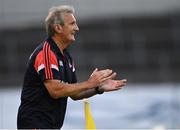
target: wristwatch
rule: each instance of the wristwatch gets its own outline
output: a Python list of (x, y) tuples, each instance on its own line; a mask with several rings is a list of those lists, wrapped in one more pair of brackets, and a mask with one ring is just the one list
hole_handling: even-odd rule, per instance
[(101, 91), (99, 86), (98, 85), (95, 89), (95, 92), (98, 94), (103, 94), (104, 92), (102, 89)]

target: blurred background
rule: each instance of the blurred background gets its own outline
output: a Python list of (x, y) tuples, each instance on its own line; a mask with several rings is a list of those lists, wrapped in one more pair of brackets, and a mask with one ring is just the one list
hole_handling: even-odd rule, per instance
[[(16, 128), (16, 115), (19, 104), (24, 72), (25, 72), (27, 61), (34, 48), (46, 37), (44, 26), (44, 21), (50, 7), (64, 4), (73, 5), (75, 9), (75, 14), (80, 30), (76, 36), (76, 40), (69, 49), (75, 61), (78, 78), (79, 81), (86, 80), (96, 66), (100, 69), (110, 68), (118, 73), (117, 78), (128, 78), (128, 84), (125, 88), (117, 92), (108, 93), (101, 96), (97, 96), (90, 99), (91, 107), (92, 111), (97, 127), (103, 129), (124, 129), (122, 128), (135, 129), (143, 128), (152, 129), (171, 129), (180, 128), (180, 42), (180, 0), (30, 0), (0, 0), (0, 94), (0, 129)], [(79, 101), (75, 102), (70, 99), (63, 129), (85, 128), (85, 124), (83, 106), (83, 102)]]

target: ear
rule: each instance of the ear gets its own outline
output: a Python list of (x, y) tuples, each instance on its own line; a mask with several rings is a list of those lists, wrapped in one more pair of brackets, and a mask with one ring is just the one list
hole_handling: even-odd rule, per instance
[(54, 24), (54, 30), (55, 28), (56, 33), (62, 33), (62, 26), (60, 24), (56, 24), (55, 26)]

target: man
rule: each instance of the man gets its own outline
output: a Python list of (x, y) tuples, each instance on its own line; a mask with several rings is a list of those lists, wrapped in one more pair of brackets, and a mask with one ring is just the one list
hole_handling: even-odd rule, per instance
[(88, 80), (77, 84), (75, 72), (74, 63), (66, 48), (73, 42), (75, 41), (75, 34), (79, 29), (77, 25), (76, 20), (73, 14), (75, 10), (70, 6), (64, 5), (51, 8), (48, 15), (45, 20), (46, 27), (48, 38), (37, 47), (32, 54), (29, 59), (28, 66), (25, 74), (22, 92), (21, 97), (21, 103), (19, 108), (18, 113), (17, 125), (18, 129), (38, 129), (42, 128), (51, 129), (59, 129), (62, 127), (66, 110), (67, 98), (70, 97), (74, 100), (78, 100), (96, 95), (97, 94), (101, 94), (104, 92), (112, 91), (121, 89), (126, 83), (126, 79), (122, 80), (112, 80), (116, 75), (116, 73), (109, 69), (101, 70), (95, 69), (90, 76)]

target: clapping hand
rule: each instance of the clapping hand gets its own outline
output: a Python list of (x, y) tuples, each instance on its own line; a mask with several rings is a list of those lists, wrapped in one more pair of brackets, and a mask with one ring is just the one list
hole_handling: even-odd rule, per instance
[(106, 92), (119, 90), (120, 89), (127, 84), (127, 79), (117, 80), (109, 79), (105, 81), (101, 84), (99, 89)]
[(101, 84), (99, 86), (98, 84), (100, 91), (104, 91), (106, 92), (118, 90), (120, 89), (127, 84), (127, 79), (117, 80), (113, 80), (113, 79), (116, 75), (116, 73), (115, 72), (111, 72), (113, 71), (108, 69), (104, 70), (100, 70), (100, 71), (96, 68), (91, 75), (91, 77), (94, 77), (95, 75), (96, 79), (100, 79), (98, 78), (103, 77), (99, 83)]

